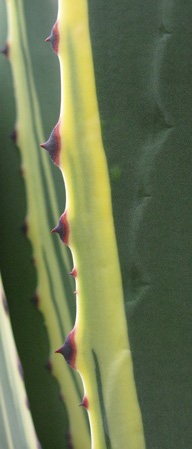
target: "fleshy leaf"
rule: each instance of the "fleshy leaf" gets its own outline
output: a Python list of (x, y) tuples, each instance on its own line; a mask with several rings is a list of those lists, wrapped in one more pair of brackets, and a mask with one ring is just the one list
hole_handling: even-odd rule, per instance
[(0, 364), (1, 368), (0, 385), (0, 444), (3, 449), (20, 449), (24, 447), (27, 449), (40, 449), (40, 444), (37, 437), (31, 415), (24, 383), (24, 376), (22, 367), (16, 347), (9, 317), (8, 307), (1, 279), (0, 277)]

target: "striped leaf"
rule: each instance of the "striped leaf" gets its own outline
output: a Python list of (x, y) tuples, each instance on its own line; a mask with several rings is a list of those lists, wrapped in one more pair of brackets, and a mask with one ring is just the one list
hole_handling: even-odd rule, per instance
[(59, 56), (61, 72), (61, 104), (59, 120), (50, 137), (44, 146), (49, 152), (51, 157), (60, 168), (64, 177), (66, 192), (66, 208), (60, 219), (56, 229), (62, 241), (70, 247), (74, 263), (77, 297), (77, 311), (75, 325), (66, 339), (64, 345), (58, 350), (72, 368), (78, 370), (82, 378), (84, 386), (84, 396), (82, 404), (88, 411), (92, 438), (92, 448), (97, 449), (109, 449), (122, 448), (143, 449), (145, 446), (141, 416), (134, 379), (131, 353), (124, 310), (122, 285), (113, 222), (108, 172), (102, 140), (93, 66), (88, 19), (88, 5), (86, 0), (80, 0), (78, 5), (74, 2), (59, 2), (58, 16), (49, 39), (52, 43), (53, 49)]
[[(23, 230), (33, 244), (33, 258), (37, 271), (37, 287), (34, 296), (34, 301), (38, 308), (43, 314), (49, 337), (50, 351), (48, 366), (58, 380), (68, 413), (70, 428), (70, 437), (73, 442), (74, 448), (89, 447), (89, 434), (84, 412), (77, 406), (81, 401), (81, 386), (78, 379), (54, 354), (55, 349), (60, 345), (72, 326), (70, 303), (67, 299), (65, 284), (70, 282), (70, 278), (67, 273), (71, 272), (69, 262), (65, 251), (60, 251), (61, 254), (57, 254), (49, 226), (49, 215), (50, 211), (55, 221), (59, 215), (54, 185), (51, 176), (48, 161), (45, 154), (40, 154), (39, 142), (44, 140), (40, 113), (34, 84), (28, 47), (23, 4), (21, 0), (7, 2), (8, 24), (8, 36), (6, 46), (7, 50), (6, 55), (10, 61), (13, 75), (17, 109), (17, 115), (15, 127), (12, 136), (15, 143), (21, 151), (24, 177), (26, 183), (27, 213), (24, 224)], [(50, 210), (48, 212), (44, 183), (49, 195)], [(59, 263), (61, 259), (66, 271), (63, 276)], [(81, 427), (81, 436), (77, 430)]]
[(17, 351), (9, 317), (8, 307), (1, 279), (0, 277), (0, 364), (1, 368), (0, 385), (0, 440), (2, 449), (40, 449), (41, 447), (36, 435), (29, 407), (29, 404), (24, 383), (23, 370)]

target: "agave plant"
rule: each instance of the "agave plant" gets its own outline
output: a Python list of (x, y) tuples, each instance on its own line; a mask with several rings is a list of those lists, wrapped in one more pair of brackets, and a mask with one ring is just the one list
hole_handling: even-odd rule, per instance
[[(191, 103), (190, 50), (192, 46), (190, 26), (191, 3), (154, 1), (147, 3), (136, 1), (111, 2), (84, 0), (73, 1), (59, 0), (58, 6), (50, 0), (34, 1), (10, 0), (5, 4), (0, 0), (2, 51), (8, 59), (1, 58), (1, 88), (2, 196), (2, 273), (15, 337), (24, 369), (26, 386), (36, 431), (43, 448), (106, 449), (192, 449), (191, 417), (192, 363), (191, 349), (191, 186)], [(61, 240), (50, 233), (51, 229), (59, 234)], [(11, 141), (7, 138), (12, 126)], [(63, 354), (65, 360), (55, 352)]]

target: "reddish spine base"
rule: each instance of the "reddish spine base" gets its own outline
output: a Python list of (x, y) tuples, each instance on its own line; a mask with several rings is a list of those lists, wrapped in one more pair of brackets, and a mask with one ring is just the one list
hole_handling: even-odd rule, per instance
[(85, 408), (87, 411), (89, 407), (89, 405), (88, 398), (85, 396), (84, 396), (82, 401), (81, 404), (78, 405), (81, 406)]
[(62, 354), (68, 364), (71, 368), (76, 369), (75, 365), (76, 355), (77, 349), (76, 351), (75, 334), (75, 327), (69, 334), (66, 338), (64, 343), (62, 347), (55, 351), (57, 353), (58, 353)]
[(59, 220), (59, 222), (57, 226), (51, 231), (51, 233), (55, 233), (55, 232), (59, 234), (60, 238), (64, 243), (68, 245), (69, 233), (69, 225), (67, 219), (67, 212), (65, 211), (61, 216)]
[(76, 268), (73, 268), (71, 272), (68, 274), (74, 277), (75, 279), (77, 276), (77, 272)]
[(58, 54), (59, 42), (59, 35), (58, 26), (58, 22), (57, 20), (53, 27), (51, 31), (51, 33), (49, 37), (45, 39), (45, 42), (50, 42), (53, 50), (56, 54)]
[(59, 121), (52, 131), (48, 140), (44, 143), (40, 144), (40, 146), (46, 150), (49, 154), (52, 160), (56, 166), (59, 166), (59, 164), (61, 145), (59, 129)]

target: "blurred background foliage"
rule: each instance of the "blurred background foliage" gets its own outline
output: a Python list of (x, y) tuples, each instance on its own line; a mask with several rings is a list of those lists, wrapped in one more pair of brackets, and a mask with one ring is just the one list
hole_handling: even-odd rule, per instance
[[(192, 411), (192, 243), (191, 233), (192, 203), (192, 136), (191, 127), (192, 105), (192, 58), (192, 36), (191, 29), (192, 5), (190, 0), (162, 0), (145, 2), (141, 0), (97, 1), (89, 0), (90, 27), (98, 97), (103, 137), (110, 173), (114, 215), (125, 297), (125, 304), (134, 363), (135, 375), (143, 418), (147, 449), (192, 449), (191, 415)], [(47, 336), (42, 317), (36, 310), (31, 301), (36, 285), (36, 271), (31, 259), (31, 247), (21, 231), (26, 209), (24, 180), (19, 173), (21, 162), (19, 152), (9, 138), (15, 122), (15, 104), (10, 66), (2, 54), (0, 61), (0, 120), (1, 172), (0, 176), (1, 208), (1, 269), (18, 349), (24, 367), (26, 386), (38, 436), (45, 449), (63, 448), (67, 430), (67, 416), (63, 402), (58, 400), (59, 390), (56, 382), (45, 369), (49, 350)], [(59, 116), (60, 79), (58, 59), (44, 40), (49, 34), (57, 14), (57, 4), (54, 0), (24, 1), (29, 44), (35, 80), (44, 127), (44, 134), (48, 137)], [(57, 187), (59, 207), (62, 214), (65, 204), (63, 183), (59, 170), (51, 164), (52, 174)], [(2, 47), (6, 38), (6, 16), (4, 0), (0, 0), (0, 43)], [(50, 223), (51, 230), (56, 223)]]

